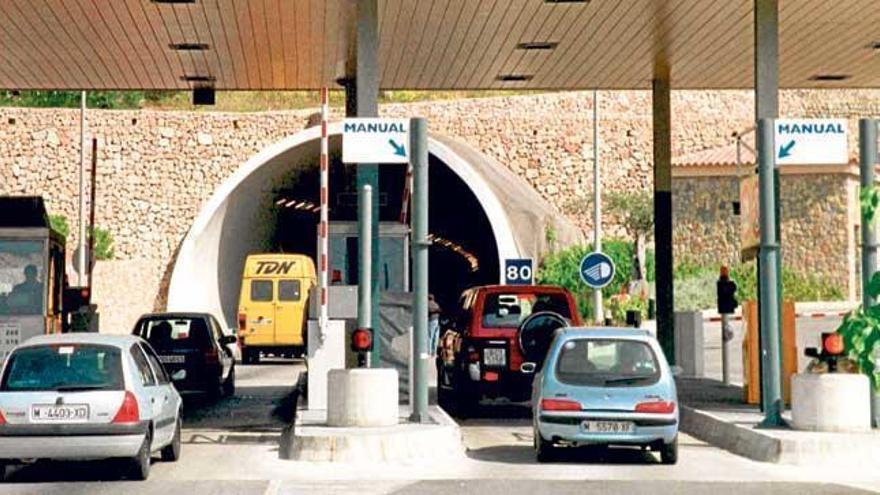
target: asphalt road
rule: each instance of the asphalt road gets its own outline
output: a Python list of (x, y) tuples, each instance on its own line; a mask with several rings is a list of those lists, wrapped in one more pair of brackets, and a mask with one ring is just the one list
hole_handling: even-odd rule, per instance
[(477, 418), (460, 421), (466, 451), (461, 457), (428, 462), (376, 465), (372, 463), (352, 464), (288, 462), (278, 458), (278, 441), (289, 416), (290, 392), (304, 366), (300, 362), (276, 361), (256, 366), (238, 366), (236, 396), (211, 403), (197, 396), (187, 397), (181, 460), (173, 464), (155, 460), (148, 482), (122, 481), (113, 462), (57, 463), (43, 462), (11, 470), (9, 483), (0, 484), (0, 494), (188, 494), (264, 494), (269, 495), (303, 493), (340, 494), (436, 493), (489, 494), (584, 493), (620, 494), (697, 493), (749, 495), (763, 493), (831, 494), (864, 493), (857, 490), (880, 488), (880, 473), (862, 469), (813, 469), (758, 463), (731, 454), (682, 434), (680, 441), (680, 460), (677, 466), (662, 466), (654, 455), (633, 449), (569, 451), (558, 463), (538, 464), (534, 458), (528, 409), (521, 405), (485, 405)]

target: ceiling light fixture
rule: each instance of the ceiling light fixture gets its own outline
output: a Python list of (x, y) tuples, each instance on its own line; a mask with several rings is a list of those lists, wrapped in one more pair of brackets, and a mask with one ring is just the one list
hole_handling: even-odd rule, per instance
[(530, 74), (503, 74), (496, 77), (497, 81), (508, 82), (516, 82), (527, 81), (532, 80), (534, 76)]
[(558, 46), (559, 42), (545, 41), (542, 42), (538, 41), (532, 42), (526, 42), (518, 43), (516, 46), (517, 49), (526, 50), (553, 50)]
[(196, 3), (196, 0), (150, 0), (154, 3), (161, 4), (191, 4)]
[(573, 3), (577, 3), (586, 4), (590, 3), (590, 0), (544, 0), (545, 3), (556, 4)]
[(205, 83), (211, 83), (216, 81), (216, 78), (214, 76), (204, 75), (185, 75), (181, 76), (181, 80), (186, 82)]
[(174, 50), (189, 51), (201, 51), (209, 49), (209, 45), (205, 43), (170, 43), (169, 47)]
[(851, 76), (846, 74), (819, 74), (811, 77), (810, 78), (811, 81), (825, 82), (830, 81), (843, 81), (851, 78)]

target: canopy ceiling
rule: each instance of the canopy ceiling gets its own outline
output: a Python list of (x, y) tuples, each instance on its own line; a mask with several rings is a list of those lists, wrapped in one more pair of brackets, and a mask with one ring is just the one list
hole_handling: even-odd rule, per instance
[[(658, 61), (668, 64), (673, 89), (751, 88), (753, 83), (753, 0), (379, 0), (381, 87), (385, 89), (647, 89)], [(0, 5), (0, 89), (188, 89), (196, 85), (210, 85), (219, 90), (281, 90), (332, 87), (352, 64), (355, 0), (1, 0)], [(780, 87), (880, 87), (879, 33), (880, 7), (875, 0), (780, 0)]]

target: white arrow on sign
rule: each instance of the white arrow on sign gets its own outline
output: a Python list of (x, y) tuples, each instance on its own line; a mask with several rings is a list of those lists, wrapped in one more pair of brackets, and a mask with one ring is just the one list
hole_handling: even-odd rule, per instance
[(775, 124), (775, 156), (777, 165), (806, 164), (847, 164), (849, 161), (846, 119), (776, 119)]
[(351, 118), (346, 118), (343, 123), (343, 131), (342, 158), (344, 163), (409, 163), (408, 149), (409, 141), (409, 119)]

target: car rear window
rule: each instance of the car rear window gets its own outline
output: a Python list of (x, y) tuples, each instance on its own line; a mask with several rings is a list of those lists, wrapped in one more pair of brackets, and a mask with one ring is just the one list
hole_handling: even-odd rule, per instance
[(570, 321), (571, 315), (567, 298), (562, 294), (542, 294), (526, 293), (514, 294), (494, 293), (486, 295), (481, 316), (482, 326), (490, 328), (513, 327), (518, 327), (520, 323), (533, 313), (548, 311), (557, 313)]
[(157, 352), (168, 350), (207, 349), (211, 344), (210, 333), (203, 318), (149, 318), (141, 321), (138, 327), (138, 334), (150, 343)]
[(111, 346), (88, 344), (61, 344), (25, 347), (16, 350), (10, 357), (5, 370), (0, 390), (5, 391), (88, 390), (122, 390), (124, 386), (121, 362), (121, 353), (119, 349)]
[(641, 341), (621, 339), (575, 339), (564, 342), (555, 367), (557, 378), (560, 382), (577, 385), (621, 387), (634, 386), (643, 386), (654, 383), (660, 379), (660, 370), (656, 355), (649, 344)]

